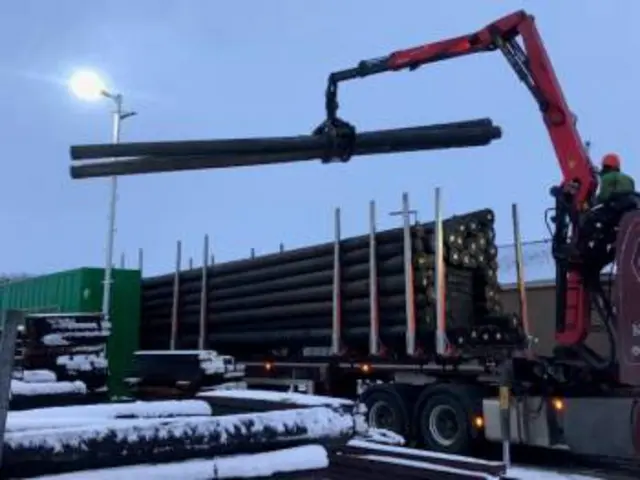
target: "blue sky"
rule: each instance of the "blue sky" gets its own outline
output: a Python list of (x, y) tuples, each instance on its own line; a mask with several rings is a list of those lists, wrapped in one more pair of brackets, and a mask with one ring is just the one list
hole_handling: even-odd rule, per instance
[[(133, 141), (303, 134), (322, 120), (324, 82), (329, 71), (354, 65), (357, 61), (429, 41), (470, 32), (520, 7), (534, 14), (585, 139), (592, 140), (594, 159), (611, 149), (620, 152), (630, 173), (639, 177), (638, 118), (640, 74), (635, 57), (640, 43), (636, 30), (640, 9), (638, 0), (597, 1), (398, 0), (391, 2), (356, 0), (295, 1), (107, 0), (23, 0), (5, 5), (0, 22), (0, 130), (3, 144), (0, 200), (2, 271), (39, 273), (103, 263), (108, 184), (106, 179), (73, 181), (68, 174), (70, 144), (110, 142), (109, 103), (85, 104), (69, 96), (64, 82), (77, 67), (92, 67), (104, 73), (113, 89), (124, 92), (128, 106), (140, 114), (124, 123), (123, 141)], [(498, 53), (435, 64), (412, 73), (389, 74), (347, 84), (341, 91), (342, 114), (360, 129), (390, 128), (490, 116), (504, 128), (504, 139), (485, 148), (355, 159), (348, 165), (325, 166), (315, 163), (260, 168), (129, 177), (121, 180), (116, 253), (125, 252), (132, 264), (138, 247), (144, 247), (147, 272), (162, 272), (172, 269), (176, 239), (184, 241), (185, 257), (194, 256), (199, 264), (203, 233), (209, 233), (218, 260), (247, 256), (252, 246), (259, 254), (276, 250), (281, 241), (289, 248), (332, 238), (332, 208), (342, 206), (345, 236), (366, 231), (368, 200), (377, 199), (381, 228), (397, 225), (398, 220), (385, 214), (399, 208), (402, 191), (408, 191), (423, 220), (432, 217), (434, 187), (442, 186), (447, 215), (487, 206), (497, 211), (499, 242), (510, 242), (510, 203), (520, 204), (524, 237), (535, 240), (546, 235), (542, 212), (551, 203), (547, 188), (559, 179), (559, 170), (536, 105)]]

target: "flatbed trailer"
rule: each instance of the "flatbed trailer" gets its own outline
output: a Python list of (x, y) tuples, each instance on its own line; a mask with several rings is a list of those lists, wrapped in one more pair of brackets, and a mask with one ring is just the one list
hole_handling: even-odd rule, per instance
[[(529, 337), (529, 348), (518, 351), (508, 358), (497, 358), (492, 362), (487, 356), (462, 360), (444, 357), (434, 358), (415, 353), (374, 350), (365, 355), (354, 353), (343, 347), (340, 354), (334, 354), (332, 347), (307, 349), (298, 355), (248, 355), (232, 351), (223, 353), (235, 356), (246, 368), (246, 382), (252, 387), (291, 390), (361, 400), (368, 408), (368, 421), (372, 426), (391, 430), (405, 437), (410, 444), (446, 453), (465, 454), (484, 441), (504, 442), (503, 420), (507, 411), (510, 419), (507, 433), (512, 444), (565, 450), (578, 454), (633, 459), (640, 458), (640, 389), (632, 386), (584, 382), (585, 378), (548, 378), (552, 376), (582, 372), (580, 368), (563, 372), (564, 364), (554, 365), (554, 357), (539, 356), (532, 352), (536, 338)], [(528, 303), (516, 206), (513, 211), (515, 264), (519, 275), (509, 294), (519, 299), (520, 316), (528, 319), (527, 336), (539, 320), (553, 323), (553, 319), (530, 318)], [(371, 308), (371, 332), (378, 332), (379, 315)], [(408, 219), (410, 211), (406, 205), (402, 213)], [(407, 345), (415, 345), (415, 339), (407, 338)], [(374, 225), (370, 229), (372, 241), (376, 230)], [(374, 338), (370, 345), (379, 345), (379, 339)], [(442, 219), (441, 212), (436, 212), (436, 217)], [(440, 290), (437, 298), (445, 298)]]
[[(531, 335), (539, 321), (553, 324), (553, 318), (540, 318), (529, 315), (535, 306), (528, 303), (516, 206), (513, 210), (515, 265), (519, 273), (517, 282), (509, 286), (511, 292), (500, 292), (512, 296), (510, 303), (518, 305), (517, 317), (526, 318), (528, 346), (501, 357), (499, 348), (494, 355), (461, 358), (432, 355), (437, 347), (432, 346), (430, 355), (416, 348), (415, 330), (407, 329), (406, 343), (400, 351), (381, 347), (379, 332), (384, 321), (376, 307), (375, 288), (370, 291), (369, 351), (351, 350), (341, 336), (340, 308), (334, 308), (332, 343), (323, 347), (310, 347), (294, 353), (276, 349), (269, 353), (248, 354), (246, 349), (220, 352), (232, 356), (245, 367), (245, 380), (250, 387), (295, 391), (361, 400), (368, 408), (368, 419), (371, 426), (392, 430), (405, 437), (410, 444), (446, 453), (465, 454), (484, 441), (499, 442), (504, 440), (503, 420), (506, 409), (505, 387), (509, 393), (510, 441), (515, 444), (572, 451), (578, 454), (637, 459), (640, 433), (640, 391), (634, 387), (575, 378), (561, 378), (563, 374), (583, 373), (582, 368), (568, 369), (564, 363), (555, 364), (554, 356), (547, 357), (533, 353), (536, 339)], [(404, 225), (408, 225), (412, 213), (407, 199), (401, 211)], [(375, 216), (371, 216), (370, 241), (374, 251), (376, 235)], [(204, 344), (216, 334), (203, 329), (198, 344)], [(334, 300), (340, 302), (340, 283), (338, 275), (334, 284)], [(435, 229), (441, 233), (443, 214), (437, 209)], [(414, 306), (409, 288), (405, 293), (408, 311)], [(435, 296), (443, 303), (445, 297), (441, 281)], [(335, 255), (334, 271), (340, 272), (340, 255)], [(376, 264), (372, 255), (370, 269), (375, 276)], [(410, 237), (410, 230), (406, 227), (405, 236)], [(177, 324), (171, 331), (182, 329)], [(545, 344), (543, 350), (553, 350)]]
[[(371, 426), (392, 430), (404, 436), (410, 444), (446, 453), (465, 454), (484, 441), (499, 442), (504, 441), (503, 420), (506, 411), (510, 412), (509, 434), (512, 444), (567, 450), (578, 454), (637, 459), (640, 433), (640, 389), (597, 378), (584, 378), (585, 371), (580, 361), (574, 370), (569, 362), (557, 362), (555, 357), (536, 354), (534, 332), (539, 323), (548, 323), (553, 331), (553, 319), (530, 315), (535, 306), (528, 302), (516, 206), (513, 207), (514, 246), (517, 281), (500, 294), (512, 296), (508, 304), (519, 310), (514, 316), (524, 319), (526, 342), (521, 348), (505, 351), (498, 347), (484, 355), (461, 357), (436, 355), (437, 345), (429, 346), (429, 352), (417, 348), (416, 329), (406, 328), (405, 345), (389, 348), (381, 343), (380, 332), (386, 320), (377, 307), (375, 287), (369, 291), (369, 350), (351, 349), (342, 334), (341, 308), (334, 303), (333, 317), (326, 320), (334, 330), (325, 347), (314, 346), (289, 352), (286, 347), (254, 353), (245, 348), (219, 351), (245, 366), (245, 380), (250, 387), (295, 391), (361, 400), (368, 408), (368, 419)], [(206, 345), (225, 330), (223, 323), (216, 326), (216, 315), (209, 317), (208, 303), (204, 300), (199, 318), (212, 318), (210, 324), (202, 323), (197, 344)], [(410, 243), (412, 210), (405, 194), (401, 214), (405, 244)], [(340, 302), (341, 255), (334, 255), (333, 302)], [(436, 202), (435, 238), (443, 241), (443, 217), (440, 203)], [(177, 264), (174, 280), (174, 312), (179, 312), (180, 268)], [(408, 322), (415, 317), (413, 291), (405, 289)], [(375, 251), (377, 229), (374, 215), (370, 215), (369, 241), (371, 251)], [(436, 285), (436, 310), (441, 311), (445, 300), (444, 281)], [(171, 332), (180, 332), (183, 328), (179, 315), (173, 315)], [(376, 257), (371, 255), (369, 268), (373, 280), (376, 275)], [(406, 273), (416, 260), (407, 249)], [(547, 352), (554, 349), (548, 345), (536, 345)], [(341, 240), (339, 235), (335, 235), (336, 253)], [(436, 246), (435, 250), (442, 254), (444, 248)], [(508, 411), (505, 395), (508, 391)]]

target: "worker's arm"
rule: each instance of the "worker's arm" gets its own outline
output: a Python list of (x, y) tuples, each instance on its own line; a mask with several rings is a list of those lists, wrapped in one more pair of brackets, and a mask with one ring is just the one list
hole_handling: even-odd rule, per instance
[(602, 176), (600, 182), (600, 187), (596, 199), (597, 203), (601, 203), (607, 200), (615, 189), (615, 185), (616, 181), (615, 176), (609, 173)]

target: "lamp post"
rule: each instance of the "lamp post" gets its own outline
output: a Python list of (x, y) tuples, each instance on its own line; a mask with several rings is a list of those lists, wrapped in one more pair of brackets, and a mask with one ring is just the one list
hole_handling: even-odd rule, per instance
[[(70, 79), (69, 86), (74, 95), (83, 100), (94, 101), (104, 98), (111, 100), (114, 105), (112, 116), (112, 140), (114, 144), (119, 143), (120, 139), (122, 121), (135, 115), (137, 112), (124, 110), (123, 95), (119, 93), (113, 93), (109, 91), (100, 76), (94, 72), (84, 70), (76, 72)], [(110, 180), (110, 188), (107, 235), (105, 253), (105, 266), (103, 286), (102, 312), (104, 320), (110, 320), (111, 295), (112, 285), (113, 254), (116, 229), (117, 195), (118, 187), (118, 176), (113, 176)]]

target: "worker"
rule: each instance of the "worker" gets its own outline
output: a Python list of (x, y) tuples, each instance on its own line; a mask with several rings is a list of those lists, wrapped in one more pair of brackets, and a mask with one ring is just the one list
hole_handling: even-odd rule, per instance
[(614, 242), (618, 224), (625, 213), (629, 211), (640, 207), (640, 200), (635, 192), (635, 183), (632, 177), (622, 172), (620, 158), (617, 154), (609, 153), (602, 158), (600, 176), (600, 187), (595, 200), (595, 204), (582, 219), (576, 251), (584, 260), (585, 256), (591, 259), (588, 263), (593, 267), (595, 272), (599, 273), (600, 269), (612, 260), (611, 256), (613, 251), (608, 247)]
[(620, 157), (616, 154), (610, 153), (603, 156), (600, 174), (600, 189), (597, 195), (597, 203), (604, 203), (611, 199), (611, 197), (620, 194), (630, 194), (635, 192), (635, 183), (633, 178), (621, 171), (621, 164)]

